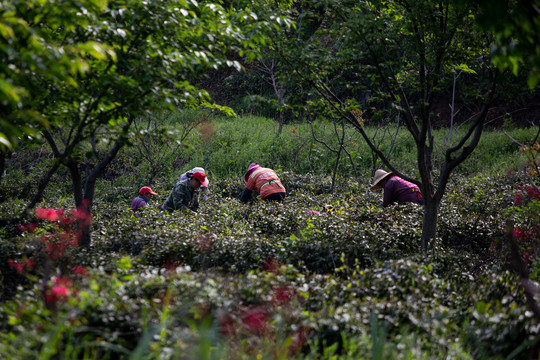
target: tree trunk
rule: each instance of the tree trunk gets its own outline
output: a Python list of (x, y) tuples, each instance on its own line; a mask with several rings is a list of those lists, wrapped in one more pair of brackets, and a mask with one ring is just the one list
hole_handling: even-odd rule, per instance
[(283, 119), (284, 116), (282, 111), (279, 111), (277, 118), (278, 125), (278, 135), (279, 137), (282, 133), (283, 125), (284, 120)]
[(335, 185), (335, 181), (338, 167), (340, 159), (341, 153), (341, 152), (343, 148), (341, 145), (337, 154), (336, 159), (333, 171), (331, 187), (330, 192), (332, 194), (334, 193)]
[(422, 238), (421, 237), (422, 244), (422, 250), (426, 251), (429, 249), (436, 237), (437, 229), (437, 222), (439, 202), (432, 198), (425, 196), (424, 199), (424, 213), (423, 217)]
[(69, 159), (67, 166), (70, 172), (72, 180), (72, 189), (75, 203), (75, 207), (80, 207), (83, 203), (82, 180), (81, 173), (79, 170), (79, 162), (72, 159)]
[[(96, 182), (98, 178), (111, 161), (115, 158), (118, 152), (124, 144), (123, 140), (118, 140), (114, 145), (96, 165), (92, 170), (87, 172), (84, 187), (84, 198), (82, 205), (91, 215)], [(79, 242), (81, 247), (89, 247), (91, 243), (91, 226), (81, 226), (82, 235)], [(80, 190), (82, 194), (82, 185), (81, 183)]]

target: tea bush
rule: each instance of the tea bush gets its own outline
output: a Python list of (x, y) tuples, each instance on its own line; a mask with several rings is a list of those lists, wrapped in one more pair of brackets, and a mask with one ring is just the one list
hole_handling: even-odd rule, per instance
[[(0, 229), (0, 279), (2, 283), (0, 322), (0, 354), (6, 358), (113, 359), (242, 358), (305, 359), (408, 358), (428, 359), (439, 358), (467, 359), (528, 358), (540, 330), (528, 307), (504, 242), (506, 227), (510, 219), (520, 231), (521, 246), (532, 249), (527, 259), (533, 282), (539, 277), (534, 231), (538, 214), (538, 203), (529, 192), (528, 178), (515, 175), (484, 175), (468, 173), (454, 177), (440, 206), (437, 241), (429, 252), (420, 251), (423, 208), (412, 204), (381, 209), (381, 193), (369, 191), (369, 177), (367, 169), (355, 180), (338, 173), (334, 194), (329, 193), (332, 183), (331, 176), (304, 171), (300, 174), (289, 170), (286, 162), (297, 144), (268, 138), (259, 155), (240, 149), (251, 140), (248, 133), (215, 127), (216, 138), (193, 138), (207, 143), (208, 149), (184, 148), (185, 166), (213, 164), (209, 201), (203, 202), (197, 214), (159, 212), (159, 208), (168, 195), (180, 169), (165, 170), (150, 186), (159, 193), (142, 212), (134, 214), (127, 210), (141, 182), (129, 169), (140, 158), (130, 158), (132, 149), (127, 149), (106, 180), (98, 184), (91, 226), (93, 243), (88, 249), (72, 247), (58, 259), (48, 259), (47, 246), (53, 233), (61, 243), (60, 221), (22, 217), (21, 224), (5, 221)], [(284, 203), (272, 204), (258, 200), (244, 205), (237, 200), (244, 186), (243, 170), (254, 154), (269, 162), (280, 161), (275, 167), (288, 192)], [(57, 174), (39, 207), (69, 209), (73, 206), (65, 173)], [(23, 210), (27, 201), (4, 195), (0, 208), (0, 218), (7, 219)], [(35, 179), (13, 170), (7, 177), (8, 189), (31, 188), (14, 180), (35, 184)], [(326, 154), (315, 154), (321, 167), (332, 164)], [(232, 152), (239, 151), (237, 161), (221, 164)], [(262, 129), (253, 121), (251, 133), (256, 134)], [(324, 205), (332, 205), (333, 211), (321, 211)], [(516, 196), (521, 194), (523, 202), (517, 205)], [(66, 238), (77, 237), (74, 229)], [(395, 152), (406, 157), (407, 150)]]

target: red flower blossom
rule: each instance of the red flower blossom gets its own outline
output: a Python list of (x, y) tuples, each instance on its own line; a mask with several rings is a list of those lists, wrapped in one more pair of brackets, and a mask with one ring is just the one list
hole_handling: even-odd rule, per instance
[(85, 267), (81, 266), (75, 266), (72, 270), (72, 274), (77, 275), (86, 275), (87, 273), (87, 269)]
[(524, 258), (525, 265), (528, 265), (530, 260), (530, 257), (531, 255), (529, 251), (525, 251), (523, 255), (523, 260)]
[(234, 326), (234, 322), (233, 319), (230, 315), (226, 314), (219, 318), (218, 324), (220, 333), (225, 337), (234, 337), (236, 334), (236, 330)]
[(91, 222), (91, 215), (88, 211), (85, 206), (80, 206), (76, 209), (71, 211), (72, 216), (79, 221), (79, 223), (83, 226), (89, 226)]
[(71, 287), (72, 285), (72, 280), (69, 278), (61, 278), (61, 277), (55, 279), (55, 284), (64, 287)]
[(290, 345), (289, 348), (289, 355), (292, 356), (298, 353), (306, 343), (307, 341), (307, 335), (305, 329), (301, 328), (298, 328), (291, 336), (292, 340)]
[(22, 274), (25, 268), (25, 263), (21, 263), (11, 259), (8, 259), (8, 265), (13, 268), (15, 269), (18, 274)]
[(519, 205), (520, 204), (522, 203), (523, 199), (522, 195), (518, 193), (518, 194), (515, 195), (514, 198), (515, 203)]
[(287, 286), (283, 286), (276, 288), (273, 292), (274, 298), (277, 303), (282, 305), (285, 304), (289, 303), (292, 299), (294, 294), (294, 290)]
[(61, 285), (54, 285), (52, 289), (52, 293), (58, 298), (63, 297), (67, 297), (69, 293), (69, 289)]
[(54, 260), (56, 260), (62, 256), (67, 246), (67, 242), (51, 242), (46, 246), (45, 250), (50, 258)]
[(519, 239), (523, 237), (524, 233), (522, 229), (518, 228), (514, 228), (512, 234), (513, 237)]
[(30, 269), (31, 268), (35, 266), (35, 261), (32, 259), (28, 259), (26, 262), (26, 268)]
[(56, 210), (51, 208), (38, 208), (35, 210), (36, 216), (38, 219), (47, 220), (53, 222), (58, 220), (58, 214)]
[(242, 315), (242, 322), (250, 332), (261, 335), (266, 331), (268, 324), (267, 316), (268, 316), (267, 312), (260, 308), (256, 307), (246, 309)]
[(28, 231), (29, 232), (34, 232), (38, 225), (31, 223), (23, 225), (21, 224), (17, 225), (17, 228), (20, 230), (18, 231), (24, 232)]
[(53, 287), (46, 290), (44, 296), (45, 302), (50, 305), (51, 305), (59, 301), (62, 302), (66, 300), (69, 295), (70, 292), (68, 288), (64, 286), (60, 285), (54, 285)]
[(53, 234), (46, 234), (48, 235), (44, 235), (41, 237), (41, 241), (44, 243), (47, 243), (56, 236)]
[(60, 220), (60, 224), (64, 226), (66, 226), (72, 223), (73, 221), (73, 219), (69, 217), (64, 217)]
[(274, 258), (270, 258), (266, 260), (263, 266), (265, 271), (273, 273), (277, 273), (280, 267), (280, 264), (278, 260)]

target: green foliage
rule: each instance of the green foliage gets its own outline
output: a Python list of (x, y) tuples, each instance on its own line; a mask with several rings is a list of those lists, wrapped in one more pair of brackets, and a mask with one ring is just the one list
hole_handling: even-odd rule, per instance
[[(501, 227), (508, 215), (500, 210), (512, 207), (512, 187), (507, 178), (462, 178), (450, 186), (441, 210), (439, 246), (431, 253), (419, 252), (423, 208), (412, 205), (380, 209), (380, 194), (366, 191), (367, 186), (348, 181), (339, 183), (336, 196), (326, 193), (328, 182), (316, 176), (283, 174), (289, 195), (282, 205), (257, 201), (251, 205), (240, 204), (236, 197), (243, 183), (237, 179), (213, 179), (209, 200), (202, 203), (198, 216), (159, 212), (157, 208), (166, 195), (164, 191), (141, 213), (132, 214), (117, 196), (122, 192), (110, 186), (96, 203), (92, 224), (95, 241), (92, 247), (69, 253), (69, 262), (55, 262), (47, 278), (40, 261), (33, 268), (1, 265), (4, 299), (0, 319), (0, 351), (11, 357), (108, 358), (177, 358), (198, 353), (203, 358), (308, 358), (337, 359), (402, 357), (404, 353), (417, 358), (449, 357), (462, 359), (522, 356), (529, 350), (537, 330), (515, 276), (508, 271), (507, 260), (492, 243), (502, 235)], [(1, 243), (4, 261), (12, 259), (23, 265), (39, 253), (31, 240), (59, 231), (49, 217), (59, 213), (55, 210), (41, 214), (50, 221), (39, 221), (34, 232), (3, 229), (7, 241)], [(334, 211), (317, 215), (308, 212), (321, 209), (323, 204), (333, 205)], [(15, 202), (0, 204), (0, 213), (8, 212)], [(64, 291), (55, 298), (44, 287)], [(50, 206), (63, 203), (61, 199), (52, 200)]]
[(491, 57), (493, 62), (501, 71), (508, 69), (516, 75), (524, 68), (528, 73), (528, 86), (532, 89), (536, 87), (540, 80), (540, 50), (537, 45), (537, 41), (539, 34), (540, 24), (539, 1), (518, 2), (496, 1), (475, 1), (482, 7), (477, 21), (485, 28), (495, 32), (495, 40), (491, 50)]

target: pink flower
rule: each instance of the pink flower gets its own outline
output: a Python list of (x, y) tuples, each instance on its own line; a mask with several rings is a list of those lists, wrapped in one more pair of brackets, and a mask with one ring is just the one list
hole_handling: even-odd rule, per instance
[(524, 233), (522, 229), (518, 228), (514, 228), (512, 234), (513, 237), (519, 239), (523, 237)]
[(64, 217), (60, 220), (60, 224), (64, 226), (68, 225), (73, 222), (73, 219), (72, 219), (68, 217)]
[(523, 199), (521, 193), (520, 195), (519, 193), (515, 195), (514, 199), (515, 203), (519, 205), (520, 204), (521, 204)]

